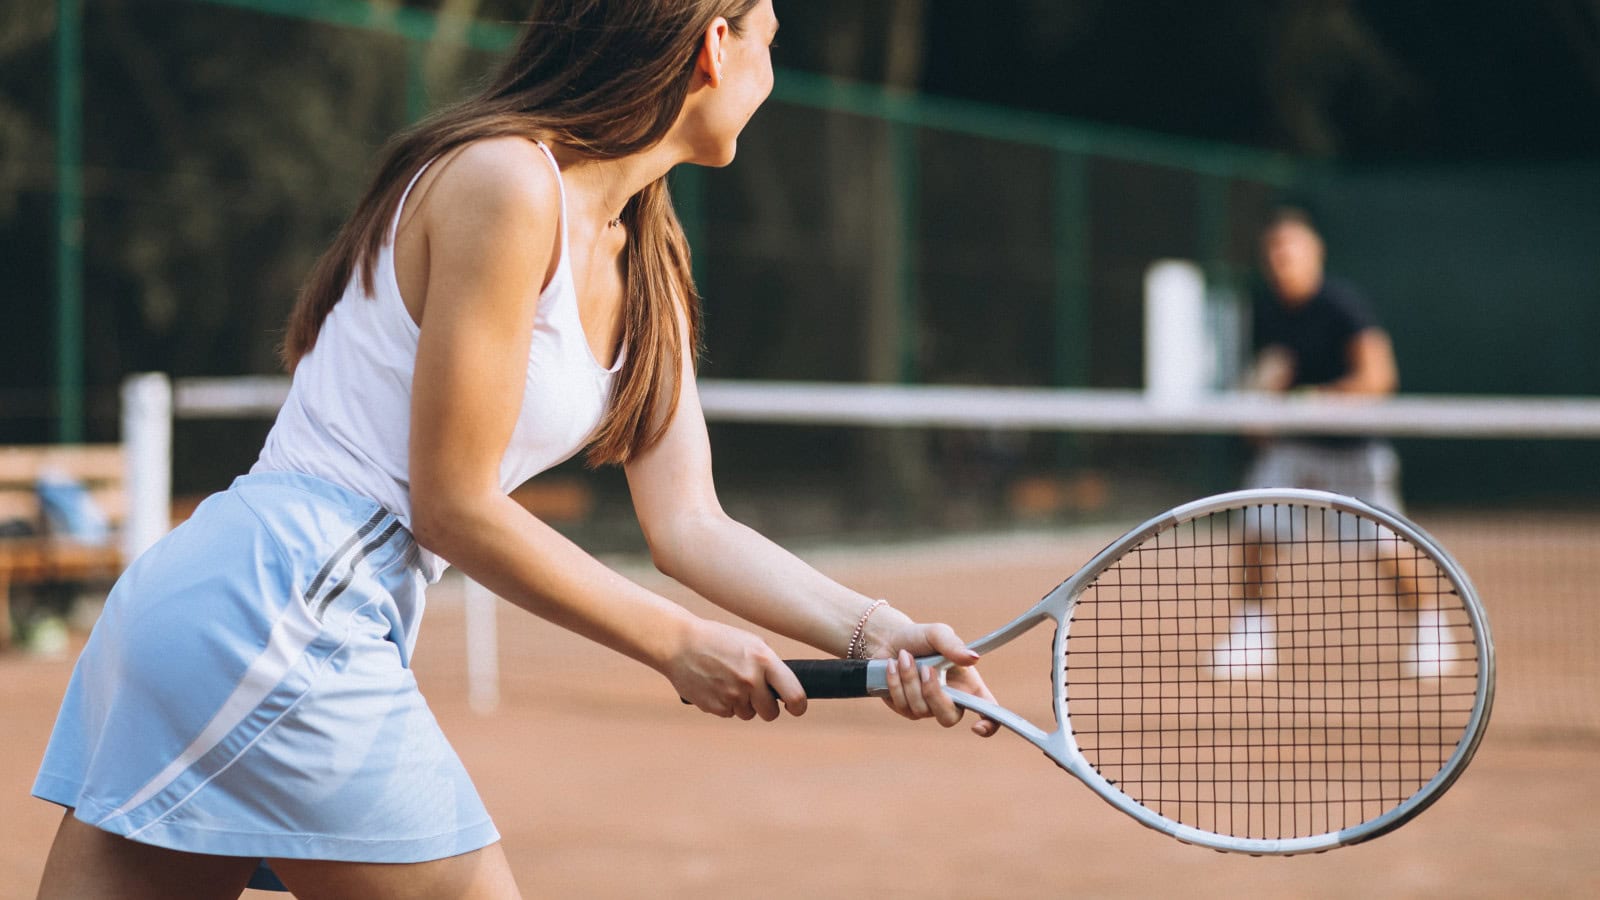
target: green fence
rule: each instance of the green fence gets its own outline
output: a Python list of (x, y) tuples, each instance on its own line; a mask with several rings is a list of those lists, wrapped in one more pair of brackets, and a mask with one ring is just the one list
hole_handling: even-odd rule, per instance
[[(740, 163), (726, 171), (681, 170), (674, 189), (694, 245), (712, 333), (731, 337), (714, 345), (709, 365), (719, 375), (1126, 385), (1138, 376), (1138, 286), (1144, 264), (1160, 255), (1202, 259), (1217, 276), (1234, 277), (1250, 260), (1248, 229), (1270, 196), (1297, 178), (1293, 161), (1265, 152), (1146, 134), (844, 82), (805, 72), (780, 71), (772, 102), (742, 143)], [(104, 394), (126, 370), (153, 365), (183, 374), (227, 374), (270, 369), (272, 332), (306, 267), (368, 176), (372, 149), (384, 136), (455, 92), (454, 84), (427, 93), (426, 56), (442, 42), (470, 55), (460, 71), (484, 70), (515, 36), (509, 25), (440, 19), (425, 11), (346, 0), (196, 0), (150, 6), (57, 0), (55, 187), (23, 202), (32, 211), (48, 196), (57, 216), (55, 274), (32, 280), (49, 288), (54, 317), (19, 358), (52, 375), (16, 387), (53, 390), (57, 437), (71, 441), (106, 429)], [(275, 94), (272, 81), (298, 62), (321, 68), (321, 91)], [(150, 110), (128, 99), (152, 79), (164, 79), (167, 109)], [(244, 138), (216, 143), (214, 134), (250, 131), (252, 115), (262, 124), (254, 158)], [(190, 141), (218, 147), (211, 159), (167, 148)], [(303, 158), (286, 161), (298, 142), (313, 148)], [(112, 321), (124, 329), (117, 338), (98, 333)]]
[[(1143, 275), (1160, 258), (1201, 260), (1213, 284), (1241, 298), (1255, 257), (1255, 229), (1287, 190), (1309, 201), (1326, 226), (1333, 268), (1362, 285), (1394, 336), (1407, 392), (1600, 393), (1600, 363), (1589, 345), (1600, 324), (1599, 166), (1340, 170), (1237, 147), (1163, 137), (780, 70), (773, 98), (742, 138), (735, 166), (674, 172), (674, 196), (690, 234), (707, 311), (706, 378), (1135, 387), (1143, 381)], [(346, 0), (22, 0), (21, 20), (38, 40), (12, 39), (0, 61), (0, 250), (10, 327), (0, 334), (0, 442), (117, 439), (116, 386), (129, 371), (229, 376), (277, 371), (274, 345), (299, 283), (370, 177), (375, 151), (387, 136), (462, 91), (506, 49), (514, 34), (505, 24), (445, 21), (418, 10)], [(817, 531), (857, 514), (866, 523), (915, 522), (930, 509), (980, 509), (1039, 476), (1069, 508), (1109, 493), (1134, 504), (1234, 485), (1247, 442), (1225, 437), (1072, 435), (714, 424), (724, 497), (781, 496), (753, 518), (778, 531), (794, 527), (825, 481), (839, 496)], [(1587, 498), (1600, 494), (1592, 442), (1404, 441), (1407, 497), (1426, 504), (1489, 496)], [(214, 491), (252, 461), (267, 422), (188, 421), (174, 438), (176, 491)], [(615, 473), (600, 473), (601, 495), (626, 497)]]
[[(1327, 227), (1333, 267), (1364, 287), (1395, 338), (1407, 391), (1595, 394), (1600, 376), (1590, 344), (1600, 313), (1600, 206), (1600, 166), (1552, 165), (1497, 169), (1330, 169), (1248, 149), (1162, 137), (835, 80), (804, 71), (779, 71), (774, 97), (743, 137), (735, 166), (675, 172), (675, 197), (690, 232), (707, 313), (709, 378), (1136, 387), (1142, 382), (1143, 274), (1155, 259), (1202, 260), (1215, 285), (1242, 288), (1254, 259), (1256, 225), (1286, 189), (1310, 199)], [(150, 5), (88, 0), (25, 0), (38, 9), (42, 38), (0, 59), (5, 108), (31, 114), (38, 131), (0, 129), (0, 245), (11, 327), (0, 339), (10, 369), (0, 389), (0, 441), (116, 439), (115, 387), (127, 372), (155, 369), (181, 376), (274, 372), (273, 346), (299, 282), (370, 176), (374, 151), (389, 134), (458, 93), (504, 51), (514, 32), (502, 24), (444, 22), (425, 12), (345, 0), (178, 0)], [(178, 441), (180, 489), (214, 487), (250, 460), (263, 423), (193, 425)], [(798, 442), (775, 430), (747, 427), (718, 436), (722, 447), (794, 467), (855, 465), (863, 440), (841, 433)], [(1412, 485), (1434, 497), (1470, 488), (1476, 468), (1502, 476), (1516, 467), (1489, 458), (1464, 470), (1443, 443), (1407, 451)], [(1096, 439), (1001, 450), (1067, 469), (1130, 455), (1118, 441)], [(1186, 445), (1167, 466), (1194, 467), (1209, 484), (1226, 484), (1233, 447)], [(1540, 468), (1591, 482), (1581, 446)], [(432, 71), (444, 47), (460, 54), (446, 77)], [(883, 451), (887, 459), (918, 455), (903, 445)]]

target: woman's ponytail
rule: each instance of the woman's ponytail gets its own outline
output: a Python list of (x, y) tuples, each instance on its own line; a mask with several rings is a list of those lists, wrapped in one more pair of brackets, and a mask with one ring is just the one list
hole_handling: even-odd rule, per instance
[[(699, 296), (693, 283), (689, 244), (672, 205), (666, 178), (658, 179), (631, 198), (622, 218), (628, 230), (624, 304), (626, 358), (617, 379), (612, 403), (585, 457), (591, 466), (624, 463), (659, 440), (672, 420), (680, 395), (680, 374), (685, 355), (697, 354), (699, 335)], [(687, 327), (680, 332), (680, 317)]]

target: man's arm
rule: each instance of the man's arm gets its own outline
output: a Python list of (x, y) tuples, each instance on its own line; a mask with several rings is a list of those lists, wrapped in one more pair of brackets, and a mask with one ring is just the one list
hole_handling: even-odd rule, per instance
[(1341, 378), (1321, 386), (1320, 390), (1334, 393), (1376, 396), (1393, 394), (1398, 388), (1398, 372), (1390, 337), (1383, 328), (1369, 327), (1352, 336), (1346, 348), (1350, 372)]

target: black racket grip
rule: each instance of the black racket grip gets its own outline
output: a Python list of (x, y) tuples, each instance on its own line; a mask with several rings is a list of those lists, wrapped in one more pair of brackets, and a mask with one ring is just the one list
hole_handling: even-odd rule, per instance
[(859, 698), (868, 696), (867, 681), (868, 660), (784, 660), (785, 664), (794, 672), (810, 699), (821, 699)]
[[(785, 664), (795, 673), (809, 699), (837, 699), (866, 697), (870, 695), (867, 686), (868, 660), (784, 660)], [(687, 705), (691, 701), (680, 697), (681, 702)]]

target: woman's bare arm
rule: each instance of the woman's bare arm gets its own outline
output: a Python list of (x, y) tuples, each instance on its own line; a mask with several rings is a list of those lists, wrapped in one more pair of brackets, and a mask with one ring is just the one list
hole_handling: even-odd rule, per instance
[(428, 275), (414, 379), (410, 455), (414, 534), (417, 540), (508, 601), (662, 671), (684, 696), (705, 710), (724, 715), (776, 717), (778, 709), (766, 686), (770, 682), (797, 712), (804, 709), (803, 694), (782, 662), (756, 636), (700, 618), (613, 572), (506, 496), (497, 478), (521, 405), (537, 299), (556, 244), (560, 188), (540, 149), (523, 140), (498, 139), (471, 145), (439, 175), (420, 218), (427, 235)]
[[(716, 604), (753, 623), (835, 655), (844, 655), (851, 637), (874, 600), (835, 581), (765, 537), (727, 515), (718, 500), (713, 479), (710, 446), (691, 363), (686, 359), (680, 373), (681, 394), (675, 417), (660, 442), (626, 466), (634, 505), (657, 568)], [(864, 632), (866, 656), (899, 658), (898, 669), (891, 672), (891, 683), (917, 685), (917, 674), (910, 667), (911, 656), (938, 653), (965, 667), (978, 659), (946, 624), (919, 624), (893, 606), (880, 606), (868, 618)], [(908, 717), (934, 716), (947, 727), (961, 720), (961, 712), (934, 681), (891, 696), (889, 705)], [(951, 671), (951, 682), (978, 696), (992, 696), (974, 669), (960, 668)], [(995, 733), (996, 724), (982, 719), (973, 730), (985, 736)]]

